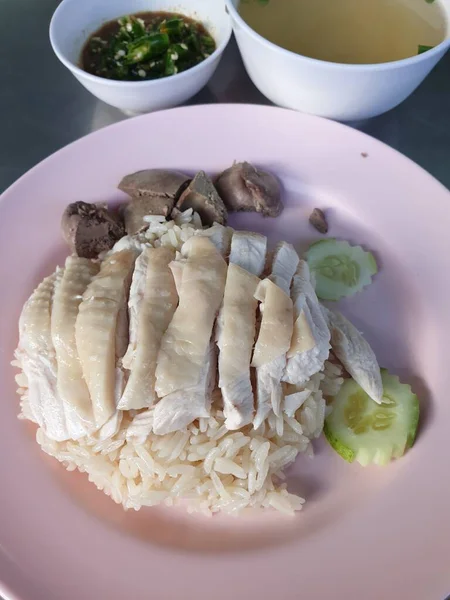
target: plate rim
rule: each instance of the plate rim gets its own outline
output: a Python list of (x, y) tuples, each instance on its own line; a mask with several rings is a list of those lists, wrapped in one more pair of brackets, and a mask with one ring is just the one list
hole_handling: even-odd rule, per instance
[[(213, 104), (209, 105), (200, 105), (177, 108), (141, 116), (119, 122), (86, 135), (60, 149), (34, 166), (8, 187), (0, 196), (0, 213), (2, 209), (2, 202), (6, 199), (29, 178), (33, 177), (36, 171), (40, 170), (45, 163), (57, 160), (65, 153), (69, 153), (74, 146), (86, 143), (87, 140), (105, 135), (105, 130), (109, 132), (113, 129), (118, 131), (122, 128), (126, 129), (130, 121), (143, 121), (156, 118), (162, 114), (185, 111), (194, 113), (203, 111), (220, 112), (225, 107), (229, 111), (254, 110), (263, 112), (270, 111), (271, 113), (279, 111), (293, 115), (297, 118), (313, 122), (317, 121), (322, 124), (326, 121), (326, 126), (339, 130), (338, 135), (347, 135), (346, 132), (350, 131), (362, 140), (367, 139), (371, 144), (382, 147), (383, 152), (394, 153), (396, 159), (406, 161), (408, 168), (419, 169), (422, 176), (427, 176), (429, 185), (438, 185), (442, 192), (450, 194), (445, 186), (413, 161), (388, 145), (364, 133), (354, 129), (346, 125), (322, 118), (293, 112), (289, 110), (276, 107), (235, 104)], [(5, 586), (5, 597), (14, 600), (32, 600), (15, 594)]]
[(46, 163), (51, 161), (80, 144), (86, 143), (86, 140), (103, 135), (105, 131), (118, 130), (122, 127), (126, 129), (128, 122), (143, 121), (176, 112), (190, 112), (215, 111), (219, 112), (225, 108), (235, 110), (252, 110), (284, 113), (293, 115), (302, 120), (325, 124), (329, 127), (333, 127), (342, 132), (351, 132), (362, 139), (367, 139), (372, 144), (377, 145), (387, 152), (393, 153), (397, 158), (407, 162), (411, 167), (418, 169), (434, 183), (441, 187), (441, 191), (450, 192), (446, 186), (423, 167), (401, 152), (369, 134), (344, 123), (323, 117), (295, 111), (291, 109), (270, 105), (265, 105), (246, 103), (211, 103), (204, 104), (181, 106), (162, 110), (151, 113), (129, 117), (90, 132), (76, 139), (51, 153), (26, 171), (4, 189), (0, 196), (0, 203), (12, 191), (30, 176), (31, 176)]

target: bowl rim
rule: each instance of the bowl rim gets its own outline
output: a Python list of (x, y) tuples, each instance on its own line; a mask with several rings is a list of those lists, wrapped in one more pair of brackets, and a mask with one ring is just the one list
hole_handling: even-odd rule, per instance
[[(228, 12), (224, 10), (227, 20), (228, 30), (224, 38), (211, 55), (196, 65), (180, 73), (154, 80), (134, 81), (129, 81), (115, 80), (97, 76), (87, 72), (72, 61), (68, 59), (60, 49), (56, 40), (56, 22), (60, 13), (65, 5), (76, 0), (62, 0), (52, 15), (49, 27), (49, 35), (50, 41), (53, 51), (62, 64), (67, 68), (75, 75), (83, 78), (97, 84), (123, 88), (128, 87), (155, 87), (163, 82), (174, 81), (181, 81), (190, 75), (200, 72), (200, 70), (212, 63), (222, 54), (230, 41), (233, 30), (231, 17)], [(80, 47), (80, 54), (81, 52), (83, 47)]]
[(277, 50), (283, 55), (305, 61), (313, 65), (343, 70), (356, 71), (383, 71), (413, 65), (424, 62), (450, 48), (450, 12), (447, 27), (447, 36), (443, 41), (428, 51), (406, 58), (398, 60), (380, 63), (364, 63), (358, 64), (333, 62), (309, 57), (293, 52), (271, 42), (251, 28), (240, 15), (234, 4), (233, 0), (225, 0), (225, 4), (228, 12), (230, 14), (233, 25), (236, 23), (243, 29), (253, 38), (267, 47), (273, 50)]

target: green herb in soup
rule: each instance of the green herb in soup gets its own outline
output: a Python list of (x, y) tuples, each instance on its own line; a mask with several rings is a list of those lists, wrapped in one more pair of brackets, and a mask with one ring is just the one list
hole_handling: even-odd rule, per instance
[(444, 40), (448, 32), (448, 17), (440, 0), (240, 0), (238, 9), (243, 19), (258, 33), (278, 46), (304, 56), (332, 62), (352, 64), (372, 64), (400, 60), (417, 55), (419, 46), (423, 48), (434, 47)]
[(82, 52), (81, 61), (82, 68), (89, 73), (108, 79), (131, 81), (151, 80), (169, 76), (185, 71), (200, 63), (213, 53), (216, 48), (215, 41), (202, 24), (180, 14), (165, 12), (146, 12), (124, 17), (107, 23), (89, 38)]
[(430, 50), (434, 47), (430, 46), (427, 46), (418, 44), (418, 54), (421, 54)]

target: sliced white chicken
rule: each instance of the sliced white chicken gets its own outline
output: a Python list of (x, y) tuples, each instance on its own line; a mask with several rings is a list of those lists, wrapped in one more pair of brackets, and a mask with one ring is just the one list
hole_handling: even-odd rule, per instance
[(347, 371), (368, 395), (377, 403), (381, 403), (383, 395), (383, 388), (380, 370), (375, 354), (367, 341), (357, 329), (354, 325), (349, 322), (342, 314), (322, 307), (325, 315), (327, 316), (331, 332), (331, 345), (334, 353)]
[(297, 270), (300, 260), (298, 254), (292, 245), (286, 242), (282, 242), (277, 245), (273, 254), (269, 278), (272, 281), (285, 292), (285, 294), (290, 295), (290, 290), (293, 277)]
[[(119, 432), (122, 421), (123, 416), (124, 412), (117, 410), (113, 415), (96, 433), (97, 438), (101, 441), (112, 438)], [(116, 403), (119, 401), (116, 397)], [(119, 391), (123, 388), (118, 388)]]
[(139, 412), (134, 416), (126, 431), (126, 438), (131, 440), (135, 443), (140, 444), (144, 443), (147, 438), (153, 431), (153, 419), (154, 409), (150, 408)]
[(259, 333), (252, 359), (252, 366), (257, 368), (257, 410), (254, 422), (254, 428), (259, 427), (273, 409), (276, 415), (280, 415), (282, 395), (281, 380), (286, 364), (285, 356), (290, 347), (293, 330), (293, 304), (289, 295), (269, 279), (265, 279), (259, 285), (254, 295), (264, 306)]
[(191, 423), (196, 419), (209, 417), (210, 413), (212, 394), (216, 382), (217, 360), (215, 344), (211, 341), (204, 356), (199, 379), (197, 384), (187, 388), (181, 389), (167, 395), (156, 404), (153, 414), (153, 432), (158, 436), (185, 429)]
[(116, 412), (116, 390), (117, 328), (118, 317), (127, 301), (137, 252), (133, 250), (125, 250), (110, 255), (102, 264), (99, 274), (94, 277), (83, 296), (75, 326), (77, 348), (83, 371), (83, 375), (89, 390), (93, 406), (94, 416), (98, 428), (104, 425)]
[(250, 361), (256, 333), (256, 321), (257, 301), (254, 295), (260, 281), (259, 276), (264, 268), (267, 244), (267, 239), (259, 234), (236, 232), (232, 238), (230, 258), (223, 302), (217, 322), (216, 337), (219, 350), (219, 385), (222, 394), (226, 427), (231, 430), (236, 430), (252, 422), (254, 411), (254, 398), (250, 374)]
[(294, 314), (295, 320), (293, 334), (289, 351), (287, 355), (288, 359), (283, 380), (296, 386), (301, 385), (316, 373), (322, 370), (325, 362), (329, 355), (330, 347), (330, 332), (315, 292), (310, 280), (310, 275), (307, 263), (302, 260), (294, 276), (291, 294), (294, 304)]
[(19, 331), (20, 337), (16, 355), (17, 359), (21, 362), (22, 369), (28, 381), (28, 405), (35, 422), (42, 427), (49, 438), (58, 441), (63, 441), (69, 439), (63, 403), (57, 391), (57, 368), (56, 355), (51, 334), (51, 316), (55, 286), (59, 284), (65, 271), (57, 270), (54, 274), (47, 278), (38, 286), (24, 306), (19, 321)]
[[(122, 422), (124, 413), (120, 410), (116, 410), (112, 416), (106, 422), (95, 434), (97, 438), (101, 441), (112, 438), (119, 432)], [(125, 374), (123, 369), (117, 366), (116, 365), (115, 374), (115, 405), (117, 406), (122, 396), (125, 385)]]
[(297, 411), (311, 395), (312, 391), (308, 389), (303, 390), (299, 391), (288, 394), (284, 396), (284, 401), (283, 410), (288, 417), (294, 417)]
[[(270, 413), (272, 409), (277, 416), (280, 416), (283, 397), (281, 380), (286, 366), (286, 355), (284, 354), (279, 356), (272, 361), (263, 365), (257, 369), (257, 407), (254, 422), (254, 427), (258, 428)], [(279, 287), (289, 296), (293, 276), (297, 269), (300, 260), (298, 255), (293, 246), (285, 242), (281, 242), (276, 248), (272, 256), (270, 270), (269, 279)]]
[(198, 236), (207, 237), (213, 243), (222, 256), (226, 256), (229, 254), (231, 241), (233, 233), (233, 229), (229, 227), (226, 227), (215, 222), (214, 225), (206, 229), (197, 230), (194, 234)]
[(267, 238), (260, 234), (252, 232), (240, 231), (236, 231), (232, 236), (229, 262), (237, 265), (256, 276), (260, 277), (263, 272), (266, 260), (267, 244)]
[(264, 309), (259, 334), (255, 347), (252, 360), (252, 366), (257, 368), (269, 363), (285, 353), (289, 350), (293, 328), (293, 304), (291, 298), (280, 288), (269, 279), (265, 279), (259, 284), (254, 297), (260, 302), (264, 304)]
[[(162, 338), (176, 310), (178, 297), (173, 276), (169, 265), (175, 257), (175, 250), (168, 247), (146, 249), (137, 262), (141, 260), (147, 265), (144, 281), (143, 295), (137, 319), (137, 345), (131, 365), (131, 372), (123, 395), (117, 407), (122, 410), (138, 409), (152, 406), (156, 400), (155, 387), (155, 379), (156, 363)], [(135, 300), (131, 298), (133, 290), (132, 285), (129, 306)]]
[(260, 281), (258, 277), (232, 263), (228, 267), (227, 279), (223, 303), (218, 321), (219, 328), (218, 337), (218, 344), (220, 349), (219, 366), (219, 382), (221, 388), (230, 385), (239, 377), (245, 373), (249, 372), (252, 350), (255, 338), (256, 315), (257, 301), (254, 296)]
[(179, 297), (179, 304), (162, 340), (157, 362), (156, 375), (156, 392), (160, 398), (179, 390), (183, 390), (199, 385), (215, 319), (223, 298), (227, 267), (226, 262), (211, 241), (204, 237), (191, 237), (184, 245), (181, 252), (186, 256)]
[(169, 266), (170, 270), (171, 270), (175, 285), (176, 290), (178, 295), (180, 294), (181, 290), (182, 281), (184, 265), (186, 264), (186, 259), (180, 259), (171, 262)]
[[(123, 356), (122, 363), (124, 368), (130, 370), (132, 367), (136, 352), (138, 339), (139, 317), (145, 291), (147, 274), (148, 256), (147, 252), (143, 251), (136, 259), (130, 288), (128, 304), (129, 340), (128, 346), (125, 355)], [(120, 317), (121, 316), (123, 321), (123, 306)]]
[(66, 260), (64, 274), (55, 289), (51, 319), (51, 331), (53, 344), (55, 349), (58, 367), (57, 374), (57, 390), (64, 407), (68, 432), (71, 439), (77, 439), (86, 435), (95, 429), (95, 424), (91, 400), (88, 388), (84, 379), (81, 365), (77, 350), (75, 335), (75, 325), (82, 296), (92, 279), (98, 272), (99, 266), (91, 260), (70, 255)]
[(257, 300), (253, 297), (260, 280), (257, 276), (230, 262), (228, 271), (223, 304), (218, 318), (216, 336), (219, 349), (219, 385), (223, 396), (225, 423), (226, 427), (231, 430), (238, 429), (251, 422), (254, 414), (254, 399), (250, 375), (250, 364), (252, 351), (255, 339)]

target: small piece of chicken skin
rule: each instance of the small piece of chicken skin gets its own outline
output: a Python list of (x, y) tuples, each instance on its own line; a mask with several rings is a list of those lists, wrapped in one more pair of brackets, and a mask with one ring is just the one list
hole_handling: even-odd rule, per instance
[[(125, 250), (110, 255), (102, 264), (99, 274), (94, 277), (83, 296), (75, 326), (77, 348), (83, 371), (83, 375), (90, 393), (97, 427), (104, 425), (116, 412), (116, 375), (117, 327), (119, 315), (127, 301), (137, 253), (132, 250)], [(120, 341), (119, 346), (126, 346)]]
[[(122, 410), (138, 409), (152, 406), (157, 399), (155, 392), (155, 379), (156, 363), (162, 338), (173, 316), (177, 306), (178, 297), (173, 276), (169, 266), (171, 262), (175, 257), (175, 250), (168, 247), (146, 249), (143, 254), (147, 267), (144, 280), (145, 284), (143, 298), (140, 303), (137, 319), (137, 334), (136, 347), (131, 365), (131, 372), (123, 395), (117, 407)], [(133, 302), (131, 289), (129, 305)]]
[(77, 350), (75, 335), (75, 325), (82, 297), (92, 279), (99, 271), (98, 264), (88, 259), (71, 256), (66, 259), (64, 274), (55, 289), (51, 319), (51, 334), (56, 353), (58, 366), (57, 377), (57, 389), (65, 410), (68, 433), (72, 439), (77, 439), (91, 433), (95, 428), (95, 424), (91, 400), (88, 388), (84, 379), (81, 365)]
[(331, 331), (331, 345), (334, 353), (347, 371), (366, 393), (378, 404), (382, 403), (383, 392), (383, 388), (380, 370), (375, 354), (367, 341), (357, 329), (342, 314), (322, 307), (327, 318)]
[(163, 337), (157, 361), (155, 390), (160, 398), (177, 391), (194, 387), (199, 383), (213, 328), (214, 322), (223, 298), (227, 268), (226, 262), (211, 241), (205, 237), (194, 236), (183, 245), (182, 253), (187, 258), (183, 268), (178, 307)]

